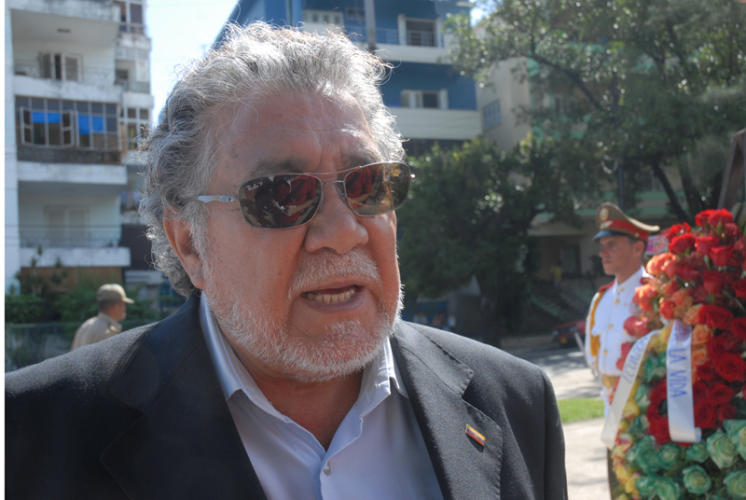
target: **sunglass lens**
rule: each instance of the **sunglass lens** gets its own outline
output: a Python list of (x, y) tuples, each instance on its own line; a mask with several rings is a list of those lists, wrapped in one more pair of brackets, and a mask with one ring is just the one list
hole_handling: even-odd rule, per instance
[(351, 209), (359, 215), (366, 216), (378, 215), (395, 209), (405, 201), (408, 192), (410, 181), (410, 174), (406, 165), (395, 163), (382, 163), (369, 165), (353, 170), (346, 175), (344, 180), (347, 202)]
[(264, 177), (253, 180), (241, 187), (239, 195), (242, 213), (247, 221), (253, 226), (268, 228), (284, 228), (304, 224), (315, 214), (321, 197), (320, 180), (310, 175), (279, 175), (271, 177)]

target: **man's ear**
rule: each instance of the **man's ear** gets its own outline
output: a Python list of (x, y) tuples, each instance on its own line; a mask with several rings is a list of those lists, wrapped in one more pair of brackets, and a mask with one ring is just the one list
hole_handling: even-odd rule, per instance
[(194, 246), (191, 234), (191, 227), (189, 223), (180, 219), (164, 216), (163, 221), (164, 229), (171, 246), (174, 250), (184, 269), (189, 276), (192, 283), (197, 289), (204, 289), (204, 269), (202, 259)]

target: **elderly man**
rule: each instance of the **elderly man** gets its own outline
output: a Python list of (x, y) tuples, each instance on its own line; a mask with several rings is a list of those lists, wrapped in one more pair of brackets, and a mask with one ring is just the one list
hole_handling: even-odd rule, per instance
[(126, 306), (135, 302), (126, 296), (124, 289), (119, 284), (105, 284), (98, 287), (97, 296), (98, 315), (87, 320), (80, 326), (76, 332), (72, 343), (71, 350), (103, 340), (119, 333), (122, 328), (120, 322), (126, 318)]
[(401, 289), (397, 262), (395, 209), (405, 200), (411, 176), (397, 134), (377, 88), (386, 67), (339, 35), (319, 36), (258, 24), (233, 32), (222, 48), (209, 54), (178, 82), (147, 147), (150, 154), (142, 214), (148, 219), (156, 264), (189, 301), (170, 318), (6, 377), (7, 492), (11, 498), (339, 498), (565, 498), (564, 444), (552, 387), (541, 370), (490, 347), (445, 332), (400, 321)]

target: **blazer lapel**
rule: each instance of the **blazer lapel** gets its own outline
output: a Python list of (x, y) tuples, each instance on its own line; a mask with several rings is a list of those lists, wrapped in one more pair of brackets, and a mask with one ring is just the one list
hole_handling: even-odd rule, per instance
[(140, 411), (142, 415), (101, 454), (101, 461), (131, 498), (177, 499), (190, 498), (264, 498), (264, 494), (232, 420), (199, 327), (198, 298), (193, 297), (177, 314), (161, 323), (145, 335), (125, 368), (112, 380), (111, 393), (117, 398)]
[[(502, 459), (502, 431), (495, 421), (471, 404), (462, 398), (473, 375), (472, 369), (453, 357), (430, 339), (409, 325), (401, 322), (397, 334), (391, 339), (396, 360), (432, 461), (442, 491), (446, 499), (483, 498), (500, 498), (500, 475)], [(485, 437), (484, 445), (479, 444), (480, 436), (470, 437), (467, 433), (467, 425)]]

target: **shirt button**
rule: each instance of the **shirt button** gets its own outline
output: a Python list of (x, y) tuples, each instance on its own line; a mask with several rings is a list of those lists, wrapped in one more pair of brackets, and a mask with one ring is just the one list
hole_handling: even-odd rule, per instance
[(331, 473), (331, 467), (330, 463), (327, 463), (323, 470), (323, 473), (326, 475), (330, 475)]
[(615, 301), (615, 305), (616, 305), (620, 304), (620, 300), (617, 298)]
[(609, 330), (613, 329), (614, 324), (613, 326), (613, 324), (609, 324), (608, 329), (611, 329)]

